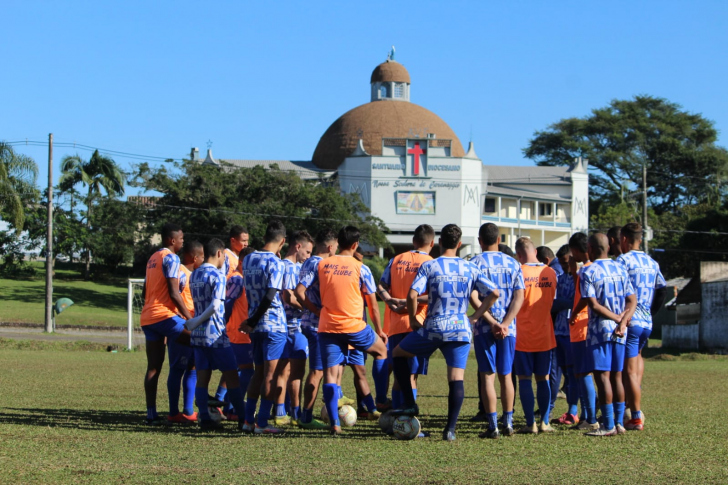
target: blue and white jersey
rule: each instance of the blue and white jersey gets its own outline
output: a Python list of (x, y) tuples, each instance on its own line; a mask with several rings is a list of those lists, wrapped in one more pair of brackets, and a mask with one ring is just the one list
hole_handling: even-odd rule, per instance
[(411, 287), (420, 294), (428, 293), (429, 297), (427, 317), (422, 328), (417, 331), (424, 337), (445, 342), (454, 341), (465, 341), (470, 342), (472, 338), (472, 331), (467, 314), (470, 294), (476, 289), (484, 298), (491, 294), (498, 287), (484, 275), (475, 264), (456, 257), (442, 257), (424, 262), (420, 267)]
[[(524, 290), (525, 286), (520, 263), (513, 258), (503, 253), (496, 251), (486, 251), (471, 260), (485, 276), (489, 280), (495, 284), (499, 292), (499, 297), (489, 311), (498, 323), (502, 322), (512, 301), (513, 295), (516, 290)], [(474, 334), (486, 333), (491, 331), (490, 326), (482, 317), (474, 327)], [(515, 317), (508, 327), (509, 336), (516, 337), (517, 326)], [(481, 300), (488, 296), (478, 292)]]
[(561, 336), (570, 337), (569, 319), (574, 302), (575, 294), (575, 283), (573, 275), (563, 272), (557, 276), (557, 300), (564, 300), (566, 304), (566, 308), (558, 312), (554, 321), (554, 332), (555, 336)]
[[(312, 256), (304, 262), (301, 268), (299, 276), (299, 283), (303, 285), (306, 289), (305, 295), (307, 300), (317, 308), (321, 310), (322, 306), (318, 278), (318, 270), (319, 262), (323, 259), (319, 256)], [(318, 331), (319, 317), (306, 309), (301, 320), (301, 326), (304, 328), (309, 328), (314, 331)]]
[(283, 289), (283, 282), (285, 270), (284, 264), (274, 253), (267, 251), (255, 251), (244, 258), (242, 267), (244, 276), (245, 291), (249, 307), (249, 318), (254, 315), (264, 297), (270, 288), (278, 290), (272, 304), (254, 328), (254, 332), (287, 332), (287, 326), (285, 313), (279, 292)]
[(217, 310), (208, 320), (197, 327), (191, 333), (191, 345), (201, 347), (211, 347), (215, 348), (228, 347), (230, 343), (226, 331), (224, 304), (226, 293), (226, 279), (219, 269), (206, 262), (193, 272), (190, 278), (190, 289), (193, 300), (196, 315), (200, 315), (216, 300), (221, 300)]
[(187, 274), (183, 271), (179, 270), (179, 290), (180, 294), (182, 294), (187, 286), (188, 284), (187, 278)]
[[(293, 291), (298, 284), (302, 265), (301, 263), (294, 263), (287, 259), (283, 259), (285, 270), (283, 286), (283, 289)], [(289, 335), (300, 331), (301, 325), (301, 320), (304, 314), (304, 310), (298, 309), (284, 303), (284, 308), (286, 316)]]
[(659, 264), (643, 252), (633, 250), (629, 252), (621, 255), (617, 258), (617, 262), (621, 263), (626, 269), (628, 273), (637, 298), (637, 307), (629, 326), (636, 326), (652, 329), (652, 322), (651, 307), (655, 290), (666, 286), (666, 282), (660, 270)]
[(557, 258), (556, 258), (552, 260), (548, 266), (552, 269), (553, 269), (557, 276), (557, 278), (561, 276), (564, 272), (562, 267)]
[[(588, 266), (583, 267), (580, 273), (580, 289), (582, 298), (595, 298), (598, 303), (617, 315), (621, 314), (625, 310), (627, 296), (635, 294), (628, 274), (623, 265), (609, 259), (598, 259)], [(624, 344), (627, 337), (616, 337), (612, 335), (617, 326), (617, 322), (598, 315), (590, 309), (586, 341), (588, 347), (612, 341)]]
[(226, 288), (226, 301), (234, 301), (238, 299), (241, 295), (243, 291), (244, 285), (244, 279), (240, 273), (235, 272), (231, 277), (227, 279)]

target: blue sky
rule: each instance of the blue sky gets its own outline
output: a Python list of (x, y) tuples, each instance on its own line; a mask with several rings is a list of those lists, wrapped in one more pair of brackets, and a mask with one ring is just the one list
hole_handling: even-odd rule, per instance
[[(182, 158), (196, 145), (203, 153), (209, 139), (217, 158), (310, 160), (320, 136), (337, 117), (354, 107), (369, 101), (369, 75), (393, 45), (412, 78), (412, 101), (437, 113), (452, 127), (464, 145), (472, 138), (483, 163), (503, 165), (532, 164), (520, 152), (534, 132), (564, 117), (583, 116), (614, 99), (644, 94), (664, 97), (714, 121), (721, 132), (728, 126), (728, 98), (725, 93), (728, 1), (557, 2), (170, 2), (39, 2), (3, 1), (0, 52), (2, 58), (0, 140), (45, 140), (52, 131), (56, 140), (161, 157)], [(47, 149), (21, 146), (16, 149), (35, 158), (40, 167), (40, 184), (45, 186)], [(61, 157), (76, 152), (70, 148), (55, 149), (56, 181)], [(134, 160), (114, 157), (126, 170)]]

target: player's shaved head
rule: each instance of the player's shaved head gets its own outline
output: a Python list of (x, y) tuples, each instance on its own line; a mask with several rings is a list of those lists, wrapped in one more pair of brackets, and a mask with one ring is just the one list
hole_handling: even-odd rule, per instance
[(607, 235), (600, 233), (595, 233), (588, 237), (588, 246), (590, 258), (593, 261), (597, 259), (603, 259), (608, 256), (609, 242)]
[(238, 225), (235, 225), (230, 228), (229, 236), (231, 239), (235, 239), (239, 237), (240, 235), (245, 234), (249, 234), (247, 229), (242, 226)]
[(423, 247), (429, 245), (433, 241), (435, 236), (435, 232), (431, 225), (423, 224), (418, 226), (415, 230), (413, 238), (413, 243), (417, 248)]
[(300, 230), (302, 231), (297, 231), (292, 234), (290, 242), (292, 244), (302, 244), (309, 243), (313, 244), (314, 240), (308, 232), (304, 230)]
[(245, 258), (248, 255), (256, 251), (255, 250), (255, 249), (249, 246), (241, 250), (241, 251), (239, 256), (241, 260)]
[(359, 242), (361, 235), (359, 229), (354, 226), (346, 226), (339, 231), (338, 237), (338, 241), (340, 249), (345, 250), (352, 248), (355, 244)]
[(183, 250), (182, 250), (184, 254), (194, 255), (199, 251), (203, 251), (203, 245), (200, 241), (196, 240), (188, 240), (184, 242)]
[(512, 249), (507, 245), (505, 244), (499, 244), (498, 249), (498, 251), (511, 257), (515, 259), (516, 256)]
[(536, 250), (535, 246), (532, 240), (528, 237), (521, 237), (517, 239), (515, 245), (516, 253), (527, 253), (532, 251), (535, 252)]
[(286, 228), (280, 220), (274, 219), (269, 222), (264, 237), (264, 244), (267, 244), (271, 242), (278, 242), (284, 239), (286, 235)]
[(479, 233), (479, 237), (481, 244), (487, 247), (492, 246), (498, 242), (499, 234), (500, 236), (498, 225), (491, 223), (486, 223), (480, 226)]
[(317, 233), (315, 241), (317, 247), (326, 246), (335, 241), (336, 241), (337, 237), (336, 233), (332, 230), (327, 228), (322, 230)]
[(588, 236), (581, 232), (577, 232), (572, 235), (569, 240), (568, 244), (571, 249), (575, 249), (585, 254), (587, 253), (588, 249)]
[(556, 258), (561, 258), (566, 255), (570, 253), (570, 248), (568, 244), (563, 244), (559, 249), (556, 254)]
[(536, 249), (537, 255), (537, 259), (541, 262), (545, 264), (549, 264), (553, 260), (556, 258), (553, 252), (549, 247), (545, 246), (541, 246)]
[(621, 228), (618, 226), (612, 226), (607, 232), (607, 236), (609, 240), (619, 241), (620, 237)]
[(634, 222), (625, 225), (621, 229), (621, 237), (625, 238), (632, 244), (642, 240), (643, 236), (643, 227), (638, 223)]
[(443, 249), (447, 250), (450, 249), (456, 249), (461, 238), (462, 234), (462, 230), (455, 224), (448, 224), (442, 228), (440, 236), (440, 243)]
[(210, 258), (214, 258), (218, 253), (218, 251), (222, 252), (225, 248), (224, 243), (220, 239), (214, 238), (208, 241), (204, 246), (204, 257), (207, 262)]
[(161, 232), (161, 236), (164, 242), (165, 241), (174, 237), (175, 233), (182, 231), (182, 228), (178, 224), (172, 223), (165, 223), (162, 228)]

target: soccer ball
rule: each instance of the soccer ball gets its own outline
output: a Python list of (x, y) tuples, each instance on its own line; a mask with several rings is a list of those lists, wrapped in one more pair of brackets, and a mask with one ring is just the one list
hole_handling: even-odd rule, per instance
[(322, 405), (321, 414), (320, 412), (321, 421), (328, 424), (329, 422), (329, 417), (327, 409), (325, 405), (323, 407)]
[(357, 412), (353, 407), (348, 405), (344, 405), (338, 411), (339, 415), (339, 419), (342, 426), (347, 427), (351, 427), (355, 425), (357, 421)]
[[(215, 422), (220, 422), (226, 419), (224, 415), (221, 412), (220, 408), (209, 406), (208, 409), (208, 413), (210, 417), (211, 420)], [(198, 422), (201, 422), (202, 417), (198, 412)]]
[(382, 431), (386, 433), (392, 433), (392, 429), (395, 417), (391, 415), (391, 411), (387, 411), (381, 415), (378, 423)]
[(394, 437), (399, 440), (411, 440), (417, 437), (420, 432), (420, 422), (416, 417), (404, 416), (399, 416), (394, 420), (392, 428)]

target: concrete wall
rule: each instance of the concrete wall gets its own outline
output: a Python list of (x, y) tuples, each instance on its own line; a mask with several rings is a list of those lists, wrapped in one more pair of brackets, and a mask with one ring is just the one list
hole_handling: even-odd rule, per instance
[[(718, 282), (702, 283), (701, 287), (702, 299), (701, 310), (700, 341), (700, 347), (707, 349), (728, 349), (728, 281), (716, 281)], [(701, 266), (701, 279), (703, 279), (702, 268)]]
[(687, 325), (662, 325), (662, 346), (672, 348), (695, 350), (700, 349), (700, 342), (699, 338), (700, 328), (700, 324), (691, 324)]

